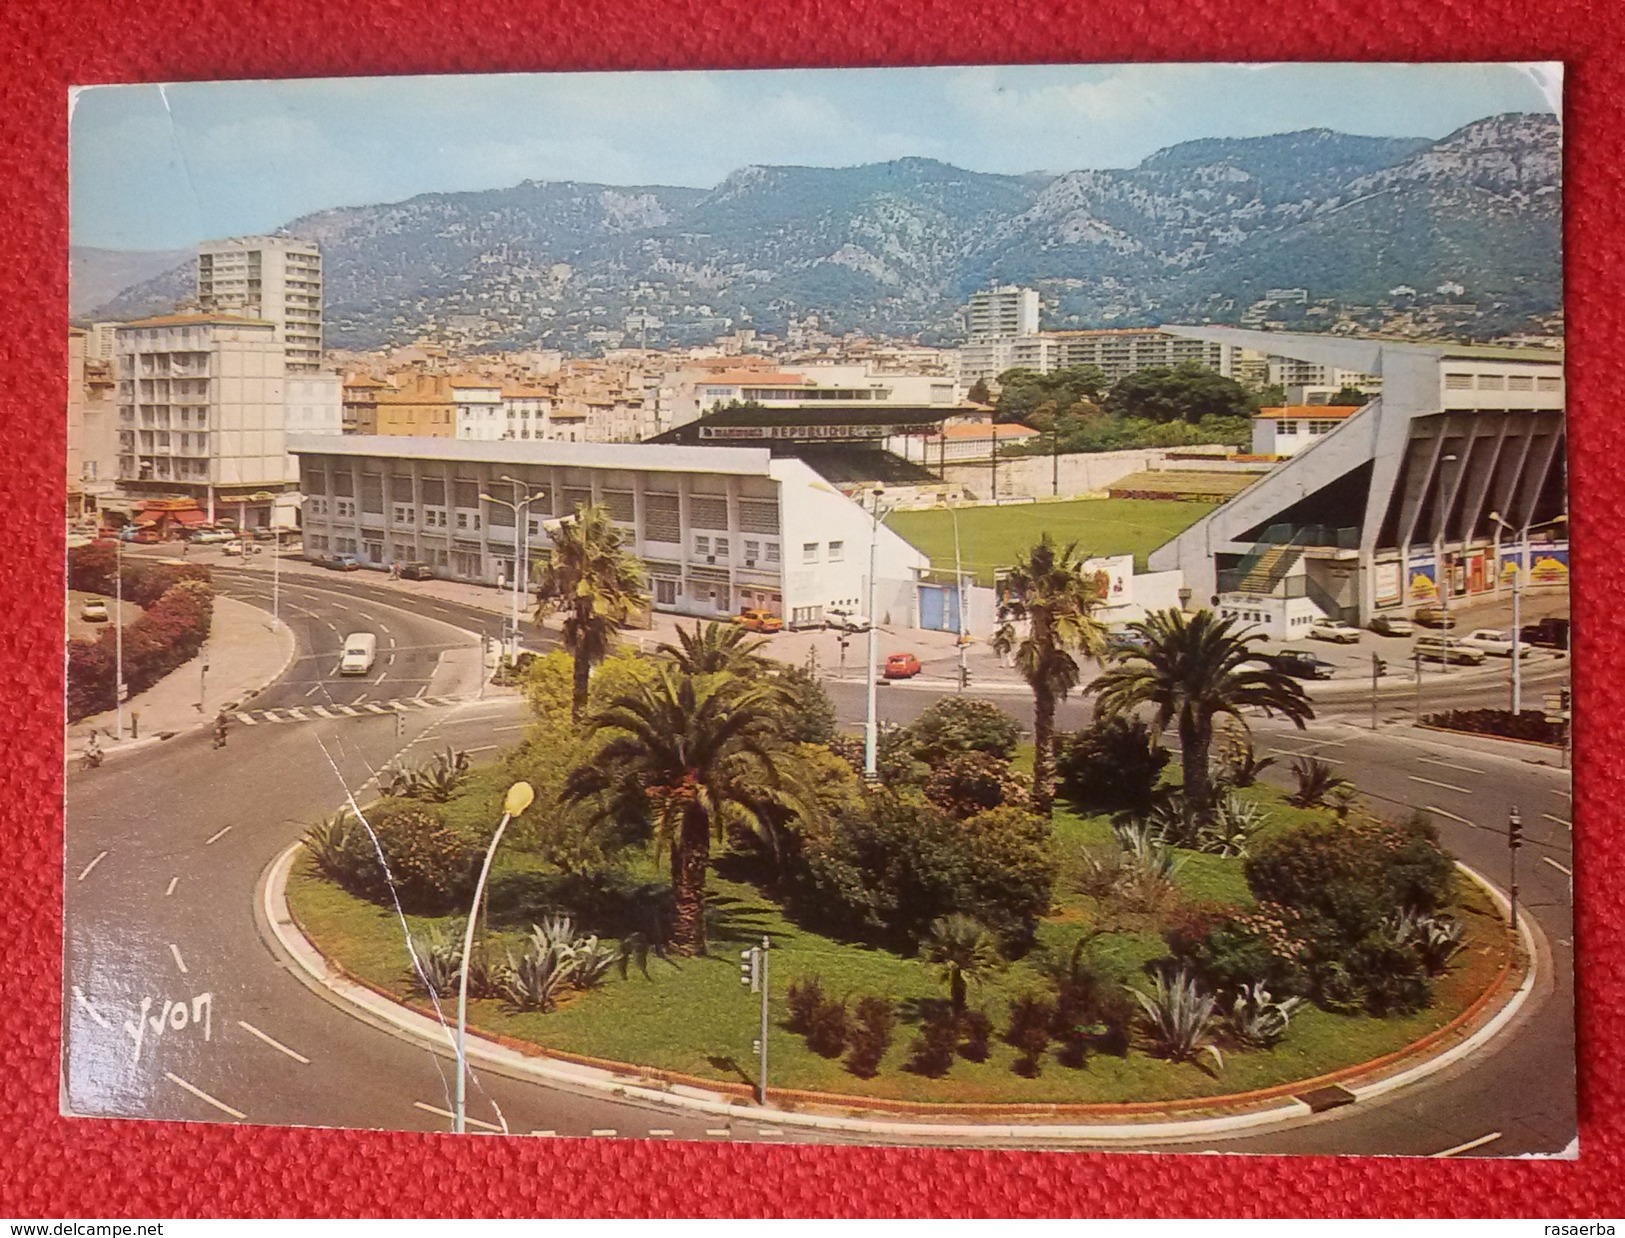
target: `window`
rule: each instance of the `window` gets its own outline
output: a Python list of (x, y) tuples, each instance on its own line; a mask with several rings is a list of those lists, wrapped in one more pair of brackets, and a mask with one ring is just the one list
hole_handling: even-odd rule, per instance
[(1333, 420), (1312, 420), (1307, 423), (1308, 434), (1313, 435), (1322, 435), (1330, 432), (1337, 427), (1338, 422)]
[(327, 535), (307, 534), (304, 540), (308, 550), (324, 552), (328, 549), (328, 540)]
[(444, 529), (448, 527), (448, 513), (444, 507), (437, 507), (425, 506), (422, 510), (422, 527)]
[(804, 543), (802, 548), (804, 564), (816, 564), (819, 560), (819, 543), (814, 542), (812, 543)]
[(781, 562), (781, 548), (778, 542), (770, 542), (766, 544), (766, 561), (770, 564), (777, 564)]
[(481, 519), (478, 513), (458, 510), (456, 517), (456, 529), (470, 531), (479, 531), (481, 527)]
[(392, 510), (392, 520), (395, 525), (411, 525), (413, 521), (413, 507), (409, 504), (394, 504)]
[(696, 535), (694, 541), (695, 551), (696, 555), (708, 556), (712, 553), (710, 538), (708, 535)]
[(718, 536), (714, 540), (714, 553), (719, 557), (727, 557), (730, 553), (730, 542), (728, 538)]
[(1299, 428), (1299, 423), (1294, 420), (1282, 420), (1277, 422), (1277, 434), (1284, 436), (1293, 436), (1297, 435)]
[(744, 548), (744, 557), (748, 565), (752, 564), (761, 559), (760, 542), (746, 539), (743, 544)]
[(339, 498), (335, 500), (336, 515), (341, 518), (354, 518), (356, 514), (356, 504), (354, 499)]
[(844, 561), (844, 541), (836, 540), (828, 543), (827, 557), (829, 562), (835, 563)]

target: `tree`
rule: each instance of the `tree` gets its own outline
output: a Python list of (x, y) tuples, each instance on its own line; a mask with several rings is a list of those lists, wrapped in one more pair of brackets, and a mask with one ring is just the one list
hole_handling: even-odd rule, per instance
[(984, 926), (970, 917), (956, 913), (934, 921), (930, 933), (922, 947), (922, 955), (926, 961), (936, 966), (942, 983), (948, 988), (953, 1012), (957, 1017), (966, 1011), (967, 982), (978, 984), (998, 966), (999, 958), (994, 938)]
[(622, 537), (600, 505), (581, 504), (575, 516), (562, 522), (552, 534), (552, 547), (541, 563), (542, 571), (538, 586), (537, 621), (556, 610), (563, 613), (563, 644), (574, 660), (571, 706), (572, 719), (579, 722), (587, 704), (591, 668), (608, 656), (617, 632), (646, 601), (642, 568), (622, 547)]
[(670, 946), (679, 955), (703, 954), (706, 948), (705, 886), (711, 843), (733, 825), (764, 833), (764, 815), (775, 809), (797, 811), (802, 802), (793, 778), (796, 750), (782, 739), (782, 700), (771, 685), (751, 682), (730, 673), (694, 675), (666, 663), (651, 682), (639, 684), (593, 712), (588, 721), (591, 735), (606, 737), (566, 778), (564, 797), (569, 802), (592, 802), (601, 814), (625, 814), (630, 790), (640, 790), (654, 824), (657, 843), (668, 848), (676, 914)]
[(995, 404), (997, 421), (1027, 423), (1046, 404), (1049, 422), (1053, 423), (1055, 416), (1080, 405), (1087, 407), (1097, 404), (1107, 384), (1105, 373), (1096, 366), (1079, 366), (1043, 373), (1027, 369), (1013, 369), (999, 376), (1000, 391)]
[(1197, 363), (1188, 362), (1176, 368), (1152, 367), (1126, 375), (1114, 385), (1105, 402), (1105, 411), (1121, 417), (1143, 418), (1158, 422), (1182, 421), (1194, 425), (1206, 417), (1235, 417), (1248, 415), (1254, 410), (1248, 393), (1239, 383)]
[(1183, 612), (1173, 609), (1154, 613), (1129, 627), (1136, 645), (1114, 656), (1114, 663), (1093, 684), (1102, 712), (1126, 716), (1142, 704), (1154, 706), (1157, 731), (1176, 723), (1180, 740), (1185, 801), (1193, 820), (1204, 821), (1211, 815), (1212, 789), (1209, 759), (1216, 718), (1228, 715), (1245, 727), (1242, 709), (1253, 707), (1288, 718), (1301, 729), (1314, 715), (1312, 704), (1296, 681), (1274, 668), (1255, 663), (1251, 644), (1263, 638), (1262, 634), (1241, 634), (1234, 618), (1220, 618), (1206, 608), (1187, 618)]
[(949, 754), (973, 751), (984, 752), (1007, 760), (1012, 757), (1020, 737), (1020, 726), (994, 702), (977, 698), (955, 695), (940, 698), (926, 709), (907, 729), (917, 759), (929, 763), (937, 762)]
[[(1002, 656), (1014, 653), (1017, 669), (1032, 689), (1034, 700), (1034, 738), (1033, 811), (1047, 819), (1053, 806), (1055, 755), (1054, 724), (1056, 707), (1081, 680), (1074, 652), (1098, 659), (1105, 650), (1105, 629), (1090, 613), (1101, 600), (1101, 591), (1093, 575), (1085, 571), (1075, 543), (1059, 549), (1047, 532), (1005, 576), (993, 646)], [(1017, 624), (1025, 624), (1025, 634), (1018, 633)]]
[(1374, 398), (1356, 387), (1344, 385), (1327, 400), (1329, 406), (1362, 407), (1368, 403)]
[(656, 651), (671, 658), (684, 673), (695, 675), (725, 672), (733, 672), (749, 677), (766, 673), (771, 661), (760, 653), (767, 643), (764, 638), (754, 637), (743, 627), (730, 623), (707, 622), (702, 625), (698, 620), (692, 630), (677, 629), (678, 644), (661, 643)]
[(992, 396), (985, 378), (978, 378), (971, 386), (967, 393), (967, 399), (977, 404), (987, 404), (991, 402)]

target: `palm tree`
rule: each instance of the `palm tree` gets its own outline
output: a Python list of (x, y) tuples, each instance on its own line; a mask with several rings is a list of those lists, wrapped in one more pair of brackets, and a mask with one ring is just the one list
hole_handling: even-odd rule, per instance
[(622, 547), (622, 537), (600, 505), (581, 504), (575, 516), (562, 521), (552, 533), (552, 546), (541, 562), (536, 618), (538, 622), (555, 610), (563, 612), (563, 645), (575, 660), (572, 693), (572, 720), (579, 722), (586, 707), (591, 669), (609, 654), (617, 631), (647, 600), (641, 566)]
[[(1058, 701), (1065, 699), (1081, 678), (1074, 652), (1098, 659), (1105, 649), (1105, 629), (1091, 614), (1102, 599), (1099, 584), (1084, 568), (1075, 543), (1058, 548), (1047, 532), (1003, 578), (1003, 593), (999, 606), (1000, 625), (993, 636), (993, 646), (1000, 655), (1015, 654), (1017, 669), (1032, 689), (1034, 701), (1034, 738), (1033, 811), (1047, 818), (1053, 805), (1055, 757), (1054, 720)], [(1025, 635), (1018, 635), (1018, 623), (1026, 623)]]
[(952, 1009), (956, 1016), (963, 1014), (966, 1006), (967, 982), (978, 984), (1000, 964), (993, 936), (981, 923), (970, 917), (956, 913), (933, 921), (929, 935), (922, 946), (922, 954), (926, 961), (937, 966), (939, 977), (949, 990)]
[(1172, 609), (1151, 614), (1143, 621), (1129, 625), (1136, 642), (1091, 686), (1105, 712), (1125, 716), (1144, 703), (1154, 706), (1158, 732), (1175, 722), (1180, 740), (1185, 800), (1193, 820), (1206, 821), (1211, 814), (1212, 792), (1209, 758), (1216, 718), (1229, 715), (1246, 729), (1242, 709), (1252, 707), (1288, 718), (1301, 729), (1315, 714), (1299, 683), (1272, 667), (1254, 661), (1251, 644), (1264, 638), (1261, 633), (1241, 633), (1234, 618), (1220, 618), (1206, 608), (1188, 618), (1182, 611)]
[(724, 672), (733, 672), (750, 677), (767, 672), (771, 661), (759, 652), (768, 644), (765, 639), (754, 637), (745, 629), (733, 623), (706, 622), (702, 625), (698, 620), (692, 630), (677, 629), (678, 644), (662, 643), (656, 651), (671, 658), (682, 672), (694, 675)]
[(763, 817), (775, 810), (799, 811), (802, 803), (795, 777), (795, 750), (781, 738), (782, 706), (772, 685), (754, 684), (730, 673), (694, 675), (666, 662), (653, 679), (628, 690), (593, 712), (589, 719), (590, 733), (607, 739), (565, 778), (564, 797), (569, 802), (593, 801), (597, 812), (610, 816), (626, 810), (627, 790), (636, 788), (654, 819), (657, 844), (669, 850), (676, 912), (670, 947), (679, 955), (703, 954), (706, 948), (705, 887), (711, 840), (735, 825), (763, 833), (770, 827)]

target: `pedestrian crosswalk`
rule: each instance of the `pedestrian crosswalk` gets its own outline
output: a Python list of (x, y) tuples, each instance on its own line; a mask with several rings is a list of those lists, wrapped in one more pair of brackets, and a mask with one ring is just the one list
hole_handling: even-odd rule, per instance
[(237, 712), (233, 716), (237, 722), (247, 725), (310, 722), (326, 719), (383, 716), (450, 707), (472, 698), (452, 696), (426, 696), (398, 698), (380, 701), (369, 701), (353, 704), (332, 703)]

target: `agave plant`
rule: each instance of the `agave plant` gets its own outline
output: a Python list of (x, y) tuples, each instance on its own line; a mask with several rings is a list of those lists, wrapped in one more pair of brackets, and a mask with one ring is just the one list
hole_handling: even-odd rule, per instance
[(1253, 835), (1267, 822), (1269, 815), (1261, 806), (1230, 793), (1215, 804), (1213, 818), (1198, 829), (1195, 849), (1206, 853), (1230, 857), (1246, 856)]
[(1193, 814), (1188, 799), (1181, 791), (1174, 789), (1161, 789), (1155, 793), (1150, 810), (1143, 819), (1144, 825), (1169, 845), (1192, 848), (1196, 846), (1199, 823)]
[(1262, 772), (1277, 761), (1272, 757), (1259, 757), (1250, 739), (1244, 732), (1234, 731), (1227, 735), (1220, 755), (1217, 781), (1224, 785), (1239, 789), (1255, 785)]
[(1226, 1031), (1237, 1043), (1256, 1048), (1267, 1048), (1277, 1043), (1286, 1035), (1292, 1014), (1303, 1004), (1303, 998), (1291, 997), (1278, 1001), (1274, 1000), (1262, 981), (1246, 985), (1235, 997), (1225, 1018)]
[(1385, 922), (1394, 944), (1415, 950), (1429, 975), (1437, 976), (1444, 972), (1453, 958), (1464, 948), (1462, 925), (1451, 917), (1425, 915), (1406, 910)]
[(1144, 875), (1171, 880), (1183, 865), (1183, 861), (1175, 856), (1165, 836), (1149, 821), (1119, 823), (1113, 824), (1113, 832), (1124, 858), (1124, 866)]
[(1317, 757), (1300, 757), (1293, 761), (1292, 770), (1296, 785), (1295, 789), (1287, 795), (1287, 802), (1295, 807), (1308, 808), (1324, 806), (1332, 795), (1351, 785), (1348, 780), (1337, 774), (1329, 763)]
[[(456, 993), (460, 982), (463, 924), (455, 922), (443, 930), (438, 925), (430, 925), (422, 935), (412, 934), (410, 939), (415, 985), (430, 996), (446, 998)], [(501, 967), (492, 968), (482, 948), (469, 958), (469, 993), (475, 997), (495, 997), (504, 994), (504, 978)]]
[(573, 968), (570, 979), (571, 984), (580, 991), (597, 987), (607, 975), (611, 968), (617, 966), (622, 953), (593, 935), (582, 939), (573, 945)]
[(344, 810), (323, 819), (308, 829), (302, 841), (318, 868), (336, 880), (342, 880), (353, 864), (352, 833), (358, 823), (348, 810)]
[(1182, 969), (1176, 973), (1158, 972), (1154, 977), (1154, 988), (1150, 995), (1137, 989), (1131, 989), (1141, 1008), (1143, 1029), (1154, 1052), (1173, 1061), (1195, 1061), (1204, 1054), (1211, 1057), (1221, 1071), (1224, 1067), (1223, 1055), (1212, 1040), (1211, 1034), (1215, 1019), (1216, 1000), (1213, 996), (1202, 992), (1194, 978)]
[(533, 926), (531, 939), (521, 955), (517, 958), (509, 951), (507, 968), (504, 975), (504, 994), (513, 1005), (522, 1010), (549, 1011), (555, 1008), (559, 994), (572, 980), (576, 966), (576, 954), (569, 944), (550, 939), (538, 928)]

